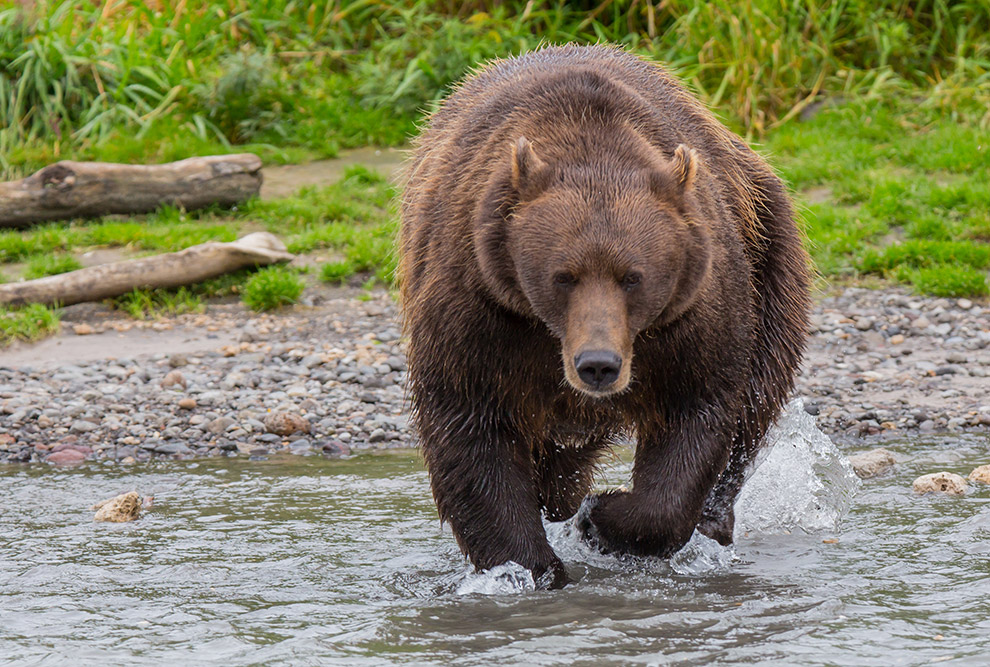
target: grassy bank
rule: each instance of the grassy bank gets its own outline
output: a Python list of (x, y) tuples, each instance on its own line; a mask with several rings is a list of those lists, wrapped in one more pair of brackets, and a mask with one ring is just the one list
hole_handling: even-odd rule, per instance
[[(824, 279), (833, 283), (881, 279), (909, 286), (919, 294), (985, 297), (990, 266), (990, 183), (990, 4), (985, 0), (953, 2), (762, 0), (749, 3), (621, 0), (583, 3), (335, 0), (321, 4), (274, 0), (187, 0), (177, 3), (106, 0), (96, 4), (39, 0), (31, 9), (0, 0), (0, 178), (14, 178), (61, 157), (134, 162), (166, 161), (206, 153), (254, 151), (270, 164), (333, 156), (342, 148), (406, 143), (422, 114), (477, 62), (550, 43), (610, 41), (668, 63), (721, 117), (765, 153), (793, 188), (801, 205), (811, 253)], [(229, 241), (257, 228), (273, 231), (307, 259), (301, 267), (235, 275), (176, 291), (140, 291), (114, 301), (116, 307), (139, 318), (196, 311), (207, 297), (236, 294), (258, 309), (298, 300), (301, 280), (390, 282), (394, 268), (395, 192), (380, 176), (353, 168), (339, 183), (275, 201), (255, 201), (234, 211), (186, 212), (168, 208), (149, 216), (49, 224), (22, 231), (0, 232), (0, 282), (75, 269), (90, 248), (117, 248), (127, 255), (176, 250), (209, 240)], [(0, 311), (0, 342), (42, 335), (57, 325), (57, 310)]]
[(757, 0), (751, 3), (619, 0), (589, 3), (503, 1), (443, 2), (437, 0), (296, 2), (292, 0), (186, 0), (176, 3), (112, 0), (94, 3), (40, 0), (28, 11), (12, 0), (0, 0), (0, 167), (8, 178), (60, 157), (129, 161), (167, 160), (194, 154), (251, 149), (273, 163), (333, 155), (344, 146), (401, 144), (413, 131), (416, 117), (478, 61), (537, 47), (541, 43), (613, 41), (670, 64), (697, 92), (752, 138), (787, 122), (820, 97), (865, 98), (911, 94), (924, 106), (986, 129), (990, 123), (990, 7), (985, 0), (907, 2), (903, 0)]
[[(978, 297), (988, 294), (987, 272), (990, 268), (990, 185), (984, 177), (990, 172), (990, 143), (979, 127), (940, 122), (934, 116), (896, 103), (858, 103), (823, 108), (814, 117), (773, 130), (756, 148), (767, 155), (793, 189), (801, 211), (811, 254), (825, 281), (840, 284), (873, 276), (909, 286), (919, 294)], [(188, 213), (168, 207), (148, 216), (46, 224), (26, 230), (0, 232), (0, 270), (10, 279), (35, 277), (77, 268), (85, 252), (99, 248), (117, 248), (129, 254), (175, 251), (207, 240), (229, 241), (251, 231), (265, 229), (283, 238), (291, 251), (305, 256), (310, 278), (333, 282), (372, 279), (386, 285), (393, 281), (397, 191), (383, 176), (355, 166), (336, 184), (321, 188), (309, 187), (286, 199), (250, 202), (234, 211), (210, 210)], [(249, 289), (250, 271), (175, 291), (139, 292), (117, 300), (117, 307), (139, 318), (201, 309), (202, 299), (220, 295), (241, 295), (251, 307), (266, 307), (298, 298), (296, 268), (261, 278)]]
[(873, 275), (911, 286), (916, 293), (943, 296), (987, 296), (990, 265), (990, 169), (990, 144), (987, 133), (977, 127), (943, 122), (931, 115), (907, 109), (901, 104), (874, 104), (858, 103), (823, 111), (810, 121), (791, 124), (768, 135), (764, 151), (798, 195), (802, 203), (809, 248), (819, 271), (829, 281), (857, 280)]
[[(51, 223), (24, 230), (0, 230), (0, 281), (36, 278), (81, 268), (91, 250), (117, 249), (120, 258), (175, 251), (206, 241), (231, 241), (252, 231), (267, 230), (283, 239), (290, 251), (305, 257), (296, 266), (268, 268), (257, 272), (244, 270), (179, 289), (137, 290), (108, 302), (115, 308), (139, 320), (202, 311), (206, 299), (236, 295), (252, 310), (266, 310), (298, 302), (309, 278), (335, 284), (354, 279), (367, 286), (393, 284), (395, 265), (393, 241), (397, 230), (396, 189), (381, 175), (360, 167), (351, 167), (340, 181), (329, 186), (304, 188), (295, 196), (269, 201), (253, 200), (235, 210), (207, 210), (188, 213), (167, 207), (149, 215)], [(0, 346), (16, 339), (33, 340), (57, 329), (59, 309), (34, 305), (27, 308), (0, 309)]]

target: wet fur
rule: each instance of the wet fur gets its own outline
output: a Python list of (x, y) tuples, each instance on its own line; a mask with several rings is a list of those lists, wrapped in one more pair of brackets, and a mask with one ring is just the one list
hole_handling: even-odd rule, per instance
[[(605, 493), (590, 499), (582, 526), (603, 550), (665, 556), (682, 547), (695, 527), (724, 544), (732, 541), (733, 505), (747, 466), (791, 390), (805, 339), (809, 280), (808, 265), (785, 190), (771, 169), (660, 67), (612, 47), (553, 47), (489, 65), (462, 84), (432, 117), (410, 162), (402, 214), (400, 274), (412, 396), (423, 449), (441, 519), (449, 522), (461, 548), (480, 569), (515, 560), (555, 587), (566, 583), (566, 572), (547, 542), (541, 519), (562, 520), (572, 516), (591, 487), (591, 476), (600, 455), (615, 433), (632, 432), (638, 437), (631, 491)], [(568, 383), (561, 354), (569, 323), (540, 319), (548, 296), (519, 276), (541, 268), (525, 264), (545, 248), (513, 246), (512, 216), (553, 182), (572, 173), (584, 174), (573, 186), (624, 210), (624, 199), (648, 188), (663, 202), (677, 202), (688, 181), (686, 210), (669, 212), (673, 223), (660, 232), (685, 260), (671, 269), (657, 259), (655, 270), (670, 294), (647, 296), (664, 301), (639, 310), (629, 301), (631, 374), (623, 391), (601, 397), (587, 396)], [(567, 222), (574, 203), (549, 201), (561, 220), (550, 242), (579, 251), (592, 233), (607, 246), (623, 242), (609, 229), (578, 230)], [(553, 171), (560, 165), (581, 167), (580, 172)], [(653, 174), (650, 184), (640, 182), (643, 173)]]

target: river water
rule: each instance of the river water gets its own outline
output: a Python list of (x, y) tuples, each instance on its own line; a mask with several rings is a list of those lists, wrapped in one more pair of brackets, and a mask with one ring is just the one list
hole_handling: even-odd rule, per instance
[[(797, 423), (777, 434), (779, 440), (740, 498), (736, 546), (728, 550), (698, 536), (670, 561), (607, 558), (588, 549), (566, 524), (550, 526), (551, 540), (577, 582), (560, 591), (534, 591), (529, 576), (510, 565), (485, 574), (473, 574), (438, 521), (422, 463), (415, 452), (394, 452), (332, 461), (316, 457), (253, 461), (230, 459), (125, 466), (93, 463), (72, 469), (0, 467), (0, 661), (6, 664), (441, 665), (541, 664), (616, 665), (761, 663), (814, 665), (987, 664), (990, 659), (990, 487), (974, 485), (963, 498), (915, 496), (910, 483), (919, 474), (946, 469), (964, 474), (990, 457), (987, 436), (946, 437), (887, 445), (903, 459), (892, 474), (858, 483), (828, 442)], [(132, 524), (94, 524), (90, 504), (133, 488), (154, 498), (153, 507)], [(629, 462), (624, 454), (608, 470), (602, 482), (613, 486), (628, 480)]]

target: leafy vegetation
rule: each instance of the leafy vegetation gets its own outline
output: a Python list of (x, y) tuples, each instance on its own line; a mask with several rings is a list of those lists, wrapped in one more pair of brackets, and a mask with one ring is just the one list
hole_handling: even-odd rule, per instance
[(920, 96), (920, 104), (987, 127), (990, 123), (990, 9), (984, 0), (879, 0), (756, 0), (742, 4), (721, 0), (609, 0), (599, 3), (504, 0), (446, 1), (412, 0), (299, 3), (292, 0), (189, 0), (179, 3), (148, 3), (138, 0), (85, 4), (64, 0), (40, 0), (29, 10), (14, 0), (0, 0), (0, 167), (10, 176), (62, 156), (123, 161), (167, 160), (195, 153), (252, 150), (271, 163), (333, 155), (340, 147), (403, 143), (414, 131), (416, 117), (473, 66), (488, 58), (513, 54), (546, 43), (611, 41), (669, 63), (696, 91), (752, 136), (760, 136), (823, 97), (880, 97), (899, 93)]
[(32, 257), (29, 261), (24, 274), (25, 279), (32, 279), (69, 272), (82, 268), (82, 264), (73, 256), (65, 254), (50, 253)]
[[(878, 277), (908, 285), (921, 294), (987, 295), (990, 264), (990, 110), (990, 7), (985, 0), (842, 0), (667, 1), (619, 0), (569, 3), (521, 0), (339, 0), (324, 4), (276, 0), (186, 0), (180, 3), (150, 3), (134, 0), (89, 4), (52, 0), (29, 3), (0, 0), (0, 178), (13, 178), (62, 157), (130, 162), (173, 161), (193, 154), (253, 151), (270, 164), (332, 156), (345, 147), (402, 144), (415, 132), (417, 119), (477, 63), (550, 43), (611, 41), (667, 63), (731, 125), (754, 140), (793, 188), (800, 202), (812, 256), (826, 280), (841, 281)], [(210, 240), (229, 241), (262, 227), (282, 237), (292, 252), (314, 254), (321, 280), (337, 284), (359, 274), (364, 281), (391, 284), (395, 274), (396, 192), (381, 176), (358, 166), (337, 183), (278, 200), (248, 202), (234, 211), (209, 210), (189, 213), (168, 207), (146, 217), (63, 222), (0, 232), (0, 259), (8, 279), (36, 277), (74, 268), (72, 254), (96, 247), (118, 247), (132, 254), (172, 251)], [(208, 296), (237, 294), (258, 308), (296, 299), (302, 279), (295, 270), (273, 269), (256, 273), (246, 271), (178, 290), (138, 291), (113, 302), (137, 318), (197, 310)], [(39, 312), (25, 318), (41, 323)]]
[(306, 283), (293, 270), (280, 266), (271, 266), (260, 270), (249, 278), (243, 287), (242, 300), (251, 309), (257, 311), (264, 311), (298, 302)]
[(60, 322), (60, 316), (58, 310), (49, 308), (39, 304), (30, 304), (23, 307), (8, 307), (0, 306), (0, 346), (6, 346), (18, 340), (27, 341), (34, 341), (50, 335), (58, 330)]
[(984, 175), (990, 172), (990, 144), (980, 127), (945, 122), (932, 110), (910, 108), (904, 101), (883, 103), (861, 102), (824, 110), (808, 122), (790, 124), (770, 134), (764, 149), (783, 175), (806, 201), (804, 216), (811, 253), (820, 272), (827, 278), (850, 278), (873, 274), (911, 285), (917, 292), (950, 296), (979, 296), (987, 293), (986, 273), (990, 268), (990, 186)]
[(187, 287), (181, 287), (177, 289), (136, 289), (112, 300), (114, 307), (127, 313), (133, 318), (143, 320), (203, 311), (204, 307), (199, 294)]

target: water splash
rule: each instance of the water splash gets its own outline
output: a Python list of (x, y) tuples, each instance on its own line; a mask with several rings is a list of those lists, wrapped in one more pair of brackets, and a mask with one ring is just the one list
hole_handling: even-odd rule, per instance
[(735, 549), (731, 546), (723, 546), (714, 540), (695, 531), (688, 543), (669, 559), (670, 568), (678, 574), (689, 576), (713, 575), (723, 573), (729, 569), (735, 557)]
[(461, 582), (457, 585), (456, 594), (461, 595), (479, 594), (484, 595), (506, 595), (535, 590), (536, 585), (531, 571), (512, 561), (477, 573), (472, 567), (464, 574)]
[(778, 534), (797, 529), (812, 532), (836, 530), (840, 521), (849, 508), (860, 483), (851, 466), (827, 436), (818, 429), (814, 419), (804, 409), (802, 399), (795, 399), (788, 404), (777, 424), (767, 435), (767, 443), (740, 493), (735, 506), (736, 525), (734, 535), (736, 539), (747, 534)]

